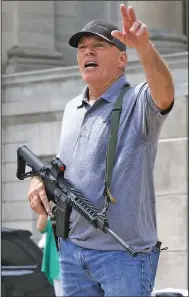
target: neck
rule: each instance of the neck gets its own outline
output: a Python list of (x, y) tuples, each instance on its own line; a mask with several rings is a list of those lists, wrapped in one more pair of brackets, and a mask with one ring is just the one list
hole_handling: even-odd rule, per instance
[(89, 93), (89, 98), (87, 99), (92, 100), (98, 100), (103, 93), (116, 81), (117, 81), (122, 74), (120, 75), (115, 77), (107, 83), (103, 84), (105, 85), (99, 84), (95, 86), (96, 85), (88, 85)]

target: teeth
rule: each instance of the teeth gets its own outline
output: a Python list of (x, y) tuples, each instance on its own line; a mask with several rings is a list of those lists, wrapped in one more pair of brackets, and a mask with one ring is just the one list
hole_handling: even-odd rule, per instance
[(87, 62), (85, 65), (85, 67), (96, 67), (98, 65), (94, 62)]

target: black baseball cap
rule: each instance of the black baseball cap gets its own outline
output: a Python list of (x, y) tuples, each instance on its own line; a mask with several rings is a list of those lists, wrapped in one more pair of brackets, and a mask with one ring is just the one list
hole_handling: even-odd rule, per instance
[(87, 24), (81, 31), (74, 34), (69, 40), (69, 45), (76, 48), (78, 47), (78, 44), (81, 38), (85, 36), (89, 36), (93, 35), (98, 36), (104, 39), (113, 44), (122, 51), (126, 51), (126, 45), (124, 44), (119, 40), (111, 35), (111, 32), (114, 30), (119, 30), (119, 28), (115, 25), (108, 22), (104, 20), (96, 19), (98, 20), (94, 20)]

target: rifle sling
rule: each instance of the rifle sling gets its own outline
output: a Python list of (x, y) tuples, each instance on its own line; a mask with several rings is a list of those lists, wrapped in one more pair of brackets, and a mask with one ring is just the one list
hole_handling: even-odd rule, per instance
[(112, 175), (114, 164), (115, 159), (117, 142), (119, 125), (120, 117), (122, 109), (123, 99), (124, 96), (126, 92), (130, 89), (130, 85), (128, 84), (124, 86), (124, 87), (121, 91), (114, 105), (114, 106), (111, 119), (109, 136), (108, 140), (108, 144), (106, 152), (106, 161), (105, 182), (105, 193), (112, 202), (115, 202), (115, 198), (111, 196), (110, 190), (110, 186)]

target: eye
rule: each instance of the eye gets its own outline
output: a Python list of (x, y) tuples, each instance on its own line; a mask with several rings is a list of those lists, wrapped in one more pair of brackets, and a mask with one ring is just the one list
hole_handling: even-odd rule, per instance
[(102, 43), (96, 43), (95, 46), (98, 47), (104, 47), (104, 44)]
[(81, 45), (79, 46), (78, 47), (79, 50), (85, 49), (86, 46), (82, 45)]

